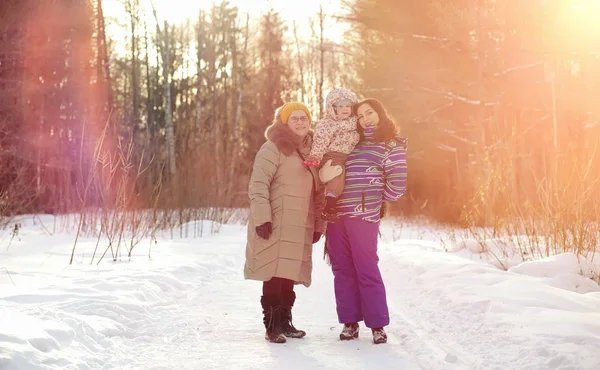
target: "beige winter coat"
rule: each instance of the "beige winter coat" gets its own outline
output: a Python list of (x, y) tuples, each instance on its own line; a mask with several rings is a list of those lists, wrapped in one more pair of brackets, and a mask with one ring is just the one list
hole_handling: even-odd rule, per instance
[[(256, 156), (249, 185), (250, 211), (244, 272), (245, 279), (267, 281), (274, 277), (286, 278), (308, 287), (311, 283), (312, 267), (312, 240), (314, 231), (324, 232), (325, 224), (320, 218), (324, 203), (323, 191), (316, 191), (320, 184), (314, 167), (307, 167), (302, 164), (303, 160), (299, 153), (307, 157), (313, 138), (308, 134), (303, 141), (281, 122), (267, 128), (266, 135), (268, 140), (260, 149)], [(255, 227), (271, 221), (273, 232), (267, 241), (256, 235)]]

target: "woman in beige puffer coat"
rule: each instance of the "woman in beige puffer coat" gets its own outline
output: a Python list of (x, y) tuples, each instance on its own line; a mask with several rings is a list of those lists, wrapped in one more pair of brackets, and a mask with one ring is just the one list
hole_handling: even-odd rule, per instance
[(323, 191), (319, 191), (321, 185), (315, 168), (302, 165), (310, 150), (312, 143), (312, 137), (309, 132), (311, 122), (309, 110), (303, 103), (286, 103), (277, 110), (273, 124), (266, 131), (267, 142), (262, 146), (256, 156), (249, 185), (250, 211), (244, 275), (246, 279), (263, 281), (263, 293), (261, 300), (266, 330), (265, 339), (275, 343), (282, 343), (286, 341), (285, 337), (300, 338), (307, 333), (296, 329), (291, 322), (291, 310), (296, 298), (294, 284), (302, 284), (307, 287), (311, 285), (312, 263), (312, 245), (318, 241), (325, 230), (325, 223), (320, 218), (324, 203)]

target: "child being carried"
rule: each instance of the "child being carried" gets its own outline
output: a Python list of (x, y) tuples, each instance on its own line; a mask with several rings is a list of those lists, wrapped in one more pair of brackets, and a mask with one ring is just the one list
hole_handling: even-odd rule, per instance
[(326, 116), (316, 124), (312, 148), (308, 157), (304, 164), (320, 167), (319, 174), (321, 181), (325, 184), (326, 204), (323, 213), (323, 218), (328, 221), (337, 221), (336, 210), (337, 198), (343, 193), (345, 178), (345, 161), (358, 142), (360, 137), (357, 131), (357, 118), (352, 116), (352, 107), (357, 101), (355, 94), (345, 88), (338, 88), (330, 91), (326, 98)]

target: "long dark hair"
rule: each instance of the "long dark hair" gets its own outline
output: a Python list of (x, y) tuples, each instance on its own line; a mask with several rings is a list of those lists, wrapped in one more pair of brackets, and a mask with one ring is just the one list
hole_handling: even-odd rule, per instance
[[(360, 106), (367, 104), (372, 107), (379, 117), (379, 123), (375, 131), (374, 140), (380, 142), (387, 142), (394, 139), (399, 134), (397, 126), (392, 117), (387, 112), (385, 108), (381, 102), (374, 98), (367, 98), (355, 104), (353, 108), (353, 112), (356, 117), (358, 115), (357, 111)], [(357, 121), (357, 130), (360, 135), (360, 141), (364, 140), (364, 129)]]

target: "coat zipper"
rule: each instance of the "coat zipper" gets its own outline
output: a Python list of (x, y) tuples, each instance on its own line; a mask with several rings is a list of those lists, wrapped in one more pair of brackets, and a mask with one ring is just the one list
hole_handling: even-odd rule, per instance
[(365, 212), (365, 200), (364, 189), (362, 192), (362, 212)]

